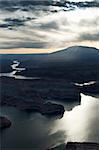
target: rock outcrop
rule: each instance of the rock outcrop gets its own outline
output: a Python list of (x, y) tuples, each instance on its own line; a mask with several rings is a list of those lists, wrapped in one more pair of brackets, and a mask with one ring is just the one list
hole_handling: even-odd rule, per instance
[(0, 128), (6, 128), (11, 126), (11, 121), (5, 117), (1, 116), (0, 117)]
[(43, 108), (41, 113), (44, 115), (59, 115), (63, 116), (65, 110), (63, 106), (58, 104), (50, 103), (52, 102), (48, 102), (44, 104), (44, 110)]
[(21, 106), (20, 104), (20, 109), (23, 110), (24, 110), (28, 112), (34, 111), (39, 112), (43, 115), (48, 116), (59, 116), (63, 117), (64, 112), (65, 110), (63, 106), (62, 105), (49, 102), (43, 103), (37, 103), (36, 101), (34, 105), (34, 103), (29, 105), (23, 105)]
[(99, 150), (99, 144), (98, 143), (94, 143), (82, 142), (84, 143), (76, 142), (69, 142), (65, 145), (66, 144), (62, 144), (54, 148), (48, 149), (51, 150)]

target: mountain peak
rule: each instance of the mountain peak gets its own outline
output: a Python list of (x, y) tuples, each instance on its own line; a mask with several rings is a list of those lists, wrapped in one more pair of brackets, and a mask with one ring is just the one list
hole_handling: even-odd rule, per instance
[(73, 62), (77, 62), (77, 61), (79, 62), (90, 61), (94, 63), (94, 61), (99, 60), (99, 50), (93, 47), (81, 46), (71, 46), (73, 47), (69, 47), (65, 49), (63, 49), (59, 51), (54, 52), (50, 54), (49, 55), (49, 59), (53, 60), (54, 61), (60, 61), (64, 62), (62, 61)]
[(77, 51), (88, 50), (86, 51), (91, 50), (95, 50), (95, 51), (99, 50), (94, 47), (82, 46), (73, 46), (66, 48), (52, 53), (50, 54), (60, 53), (69, 51), (74, 50), (72, 51)]

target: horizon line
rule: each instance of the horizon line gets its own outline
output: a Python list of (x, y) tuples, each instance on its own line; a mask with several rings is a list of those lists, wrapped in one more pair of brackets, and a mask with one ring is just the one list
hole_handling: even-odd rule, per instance
[(3, 55), (10, 54), (8, 55), (15, 54), (36, 54), (34, 55), (39, 54), (48, 54), (63, 50), (71, 47), (85, 47), (94, 48), (98, 50), (99, 50), (99, 48), (97, 46), (83, 45), (71, 45), (73, 46), (69, 46), (61, 48), (55, 48), (45, 49), (41, 49), (27, 48), (22, 48), (8, 49), (3, 49), (0, 51), (0, 55), (1, 55), (5, 54)]

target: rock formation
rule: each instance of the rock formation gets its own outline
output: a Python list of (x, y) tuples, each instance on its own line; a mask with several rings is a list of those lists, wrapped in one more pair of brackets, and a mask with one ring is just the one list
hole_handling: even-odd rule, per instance
[(0, 128), (6, 128), (11, 126), (11, 121), (5, 117), (1, 116), (0, 117)]
[(76, 142), (69, 142), (65, 145), (66, 144), (62, 144), (54, 148), (48, 149), (51, 150), (99, 150), (99, 144), (98, 143), (94, 143), (82, 142), (84, 143)]

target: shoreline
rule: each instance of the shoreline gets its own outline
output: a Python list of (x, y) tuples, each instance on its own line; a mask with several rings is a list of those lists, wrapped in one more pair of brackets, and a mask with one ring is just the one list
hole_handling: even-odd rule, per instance
[(99, 150), (99, 143), (85, 142), (67, 142), (67, 144), (62, 144), (53, 148), (46, 149), (49, 150)]

